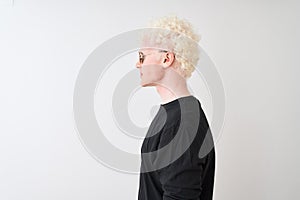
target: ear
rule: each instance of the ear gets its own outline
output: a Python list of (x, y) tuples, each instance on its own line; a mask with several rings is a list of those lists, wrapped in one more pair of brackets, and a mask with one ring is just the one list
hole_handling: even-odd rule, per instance
[(166, 52), (162, 58), (162, 66), (165, 68), (170, 67), (173, 63), (175, 61), (175, 57), (174, 53), (170, 52), (167, 52), (167, 54)]

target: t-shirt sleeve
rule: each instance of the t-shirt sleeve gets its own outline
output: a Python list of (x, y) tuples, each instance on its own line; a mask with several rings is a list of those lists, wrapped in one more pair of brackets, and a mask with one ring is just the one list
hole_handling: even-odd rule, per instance
[[(163, 200), (199, 200), (201, 192), (202, 178), (205, 170), (206, 158), (199, 159), (197, 155), (198, 152), (193, 152), (192, 148), (188, 148), (179, 158), (172, 163), (163, 168), (158, 171), (160, 182), (162, 184), (163, 194)], [(161, 142), (165, 145), (170, 142), (173, 138), (175, 129), (170, 128), (162, 137)]]

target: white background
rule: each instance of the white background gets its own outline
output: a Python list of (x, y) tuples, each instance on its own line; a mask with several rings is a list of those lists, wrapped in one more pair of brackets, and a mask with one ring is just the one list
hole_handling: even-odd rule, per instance
[[(97, 162), (85, 149), (81, 143), (75, 129), (72, 106), (74, 85), (81, 66), (91, 52), (103, 42), (118, 34), (135, 29), (144, 27), (149, 19), (171, 14), (176, 14), (189, 20), (199, 31), (202, 37), (200, 44), (215, 63), (224, 84), (226, 96), (226, 117), (221, 138), (217, 144), (217, 162), (214, 200), (266, 200), (299, 199), (300, 171), (300, 161), (297, 147), (300, 138), (299, 133), (300, 96), (299, 85), (300, 64), (299, 55), (300, 50), (299, 27), (300, 9), (298, 1), (249, 1), (220, 0), (216, 1), (176, 1), (172, 0), (158, 1), (105, 1), (88, 0), (84, 1), (50, 0), (39, 1), (29, 0), (1, 0), (0, 7), (0, 177), (0, 200), (41, 200), (124, 199), (136, 199), (138, 187), (138, 175), (126, 174), (114, 171)], [(117, 137), (111, 137), (112, 142), (132, 152), (139, 149), (137, 142), (130, 142)], [(200, 92), (196, 93), (201, 100), (210, 120), (212, 110), (206, 91)], [(154, 102), (158, 100), (155, 90), (147, 90), (147, 94)], [(130, 112), (133, 120), (139, 118), (134, 115), (134, 106), (130, 106)], [(115, 82), (118, 77), (111, 73), (111, 77)], [(139, 124), (146, 125), (149, 118)], [(135, 59), (131, 66), (127, 69), (134, 68)], [(151, 116), (149, 111), (146, 116)], [(136, 100), (142, 99), (137, 96)]]

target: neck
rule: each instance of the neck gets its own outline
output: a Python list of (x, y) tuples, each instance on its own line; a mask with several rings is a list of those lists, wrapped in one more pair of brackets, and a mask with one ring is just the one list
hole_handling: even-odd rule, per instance
[(156, 89), (161, 98), (163, 104), (170, 102), (181, 97), (189, 96), (192, 94), (188, 91), (187, 86), (186, 79), (179, 75), (178, 72), (172, 71), (174, 72), (169, 72), (173, 74), (166, 74), (166, 75), (163, 80), (160, 84), (156, 85)]

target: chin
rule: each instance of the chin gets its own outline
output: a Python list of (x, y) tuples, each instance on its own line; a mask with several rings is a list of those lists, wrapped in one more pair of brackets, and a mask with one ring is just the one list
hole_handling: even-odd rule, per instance
[(149, 84), (143, 83), (142, 82), (141, 86), (144, 87), (151, 86)]
[(141, 86), (143, 87), (154, 86), (156, 85), (153, 83), (145, 83), (141, 82)]

